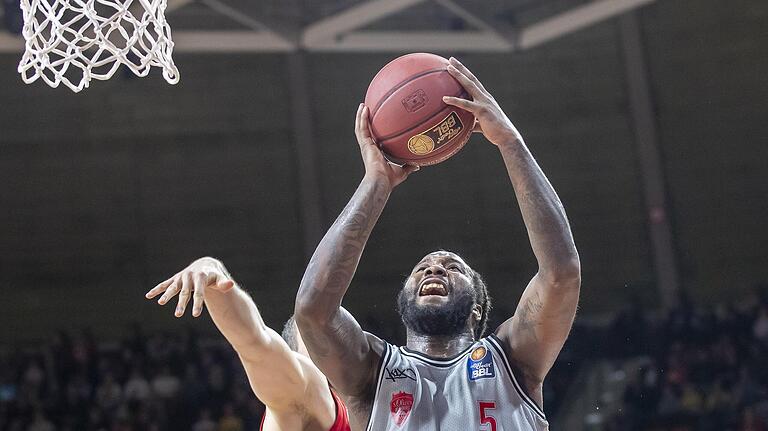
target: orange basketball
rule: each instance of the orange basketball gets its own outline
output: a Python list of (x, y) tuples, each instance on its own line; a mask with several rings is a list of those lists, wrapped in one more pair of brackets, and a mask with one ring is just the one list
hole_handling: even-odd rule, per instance
[(474, 122), (474, 116), (467, 111), (445, 104), (441, 97), (448, 96), (469, 98), (461, 84), (447, 72), (448, 60), (437, 55), (425, 53), (415, 53), (399, 57), (382, 68), (373, 79), (366, 93), (365, 104), (369, 108), (372, 135), (389, 160), (399, 164), (428, 165), (440, 163), (457, 153), (469, 139)]

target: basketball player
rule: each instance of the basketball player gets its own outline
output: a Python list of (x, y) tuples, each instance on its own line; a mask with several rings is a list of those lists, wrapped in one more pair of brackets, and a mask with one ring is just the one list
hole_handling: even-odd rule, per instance
[(215, 324), (236, 351), (244, 367), (254, 393), (267, 407), (260, 427), (264, 431), (350, 431), (347, 412), (342, 402), (330, 389), (326, 378), (308, 358), (305, 346), (293, 320), (289, 320), (283, 332), (283, 338), (265, 325), (256, 306), (250, 296), (236, 284), (220, 260), (207, 257), (197, 260), (180, 272), (147, 292), (146, 298), (151, 299), (163, 293), (157, 303), (164, 305), (179, 293), (179, 301), (174, 313), (176, 317), (182, 317), (191, 295), (193, 300), (192, 315), (199, 318), (205, 303)]
[(393, 189), (417, 168), (396, 166), (387, 162), (371, 137), (367, 107), (360, 105), (356, 120), (356, 132), (366, 172), (351, 200), (320, 243), (306, 269), (296, 301), (295, 317), (310, 355), (348, 405), (353, 430), (444, 431), (483, 430), (487, 431), (542, 430), (549, 429), (543, 410), (542, 383), (568, 336), (576, 311), (580, 286), (580, 262), (561, 201), (524, 143), (523, 138), (479, 80), (457, 60), (451, 59), (448, 70), (464, 87), (473, 100), (445, 97), (445, 103), (473, 112), (477, 119), (476, 129), (499, 150), (517, 198), (539, 268), (524, 291), (515, 314), (488, 336), (483, 338), (491, 302), (481, 277), (458, 255), (443, 250), (428, 254), (415, 265), (398, 296), (398, 310), (407, 329), (407, 346), (396, 347), (361, 329), (353, 317), (340, 305), (352, 279), (367, 240)]

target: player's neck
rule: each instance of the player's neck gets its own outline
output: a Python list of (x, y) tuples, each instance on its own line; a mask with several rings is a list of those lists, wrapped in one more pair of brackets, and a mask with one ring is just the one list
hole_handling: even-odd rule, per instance
[(460, 353), (474, 343), (474, 338), (471, 330), (452, 336), (429, 336), (415, 333), (409, 330), (407, 332), (407, 347), (412, 350), (422, 353), (431, 357), (444, 358), (452, 357)]

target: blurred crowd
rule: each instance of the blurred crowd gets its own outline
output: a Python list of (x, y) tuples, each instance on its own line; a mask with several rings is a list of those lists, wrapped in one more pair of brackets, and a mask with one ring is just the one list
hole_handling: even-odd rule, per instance
[[(264, 407), (253, 395), (238, 357), (222, 337), (202, 337), (189, 330), (171, 335), (146, 334), (136, 325), (122, 341), (98, 342), (86, 331), (74, 335), (59, 333), (43, 347), (0, 349), (0, 431), (258, 431)], [(645, 364), (630, 375), (619, 411), (609, 422), (607, 429), (632, 431), (705, 430), (768, 431), (768, 296), (735, 306), (723, 305), (712, 308), (698, 308), (682, 297), (677, 308), (657, 317), (634, 305), (618, 314), (610, 326), (588, 327), (577, 320), (569, 340), (545, 383), (545, 411), (554, 418), (580, 367), (603, 357), (619, 364), (631, 358), (645, 357)], [(368, 318), (362, 326), (395, 342), (402, 341), (394, 326)], [(509, 310), (496, 310), (496, 317), (509, 315)]]
[(234, 351), (220, 338), (202, 340), (192, 332), (172, 336), (162, 335), (145, 336), (137, 326), (131, 336), (121, 342), (99, 343), (87, 332), (73, 336), (63, 333), (57, 335), (49, 345), (27, 351), (17, 349), (0, 355), (0, 431), (159, 431), (172, 430), (213, 431), (245, 431), (258, 430), (264, 407), (251, 393), (246, 376)]
[(647, 364), (631, 374), (623, 398), (622, 412), (614, 418), (611, 429), (632, 431), (637, 430), (711, 430), (768, 431), (768, 295), (756, 295), (751, 299), (738, 304), (724, 304), (711, 308), (695, 307), (683, 296), (678, 306), (661, 318), (651, 319), (637, 307), (633, 307), (618, 315), (611, 328), (612, 346), (610, 353), (614, 358), (649, 356)]

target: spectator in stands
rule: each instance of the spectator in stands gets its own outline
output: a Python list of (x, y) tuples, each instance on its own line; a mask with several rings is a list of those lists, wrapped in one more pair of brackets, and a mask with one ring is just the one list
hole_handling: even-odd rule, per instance
[(164, 365), (161, 371), (152, 381), (152, 389), (155, 395), (163, 399), (170, 399), (176, 396), (179, 390), (180, 384), (179, 379), (170, 372), (170, 368), (168, 365)]
[(739, 430), (742, 431), (768, 431), (768, 426), (765, 421), (758, 417), (753, 408), (746, 408), (743, 413)]
[(114, 379), (113, 374), (109, 372), (105, 374), (103, 381), (96, 391), (96, 403), (103, 410), (110, 413), (114, 413), (117, 408), (120, 404), (122, 400), (122, 388)]
[(234, 410), (231, 404), (226, 404), (223, 410), (223, 414), (219, 422), (218, 426), (217, 431), (243, 431), (243, 422), (241, 418), (235, 414)]
[(756, 339), (768, 347), (768, 305), (764, 304), (760, 308), (759, 314), (753, 325), (753, 333)]
[(138, 367), (134, 367), (131, 372), (130, 379), (126, 382), (124, 390), (125, 394), (125, 399), (129, 401), (143, 401), (149, 399), (151, 395), (151, 386)]
[(216, 431), (217, 424), (211, 418), (211, 414), (209, 409), (205, 408), (200, 411), (199, 418), (192, 427), (192, 431)]
[(41, 409), (37, 409), (34, 414), (34, 418), (31, 424), (27, 427), (27, 431), (55, 431), (56, 429), (53, 423), (46, 418), (45, 415)]

